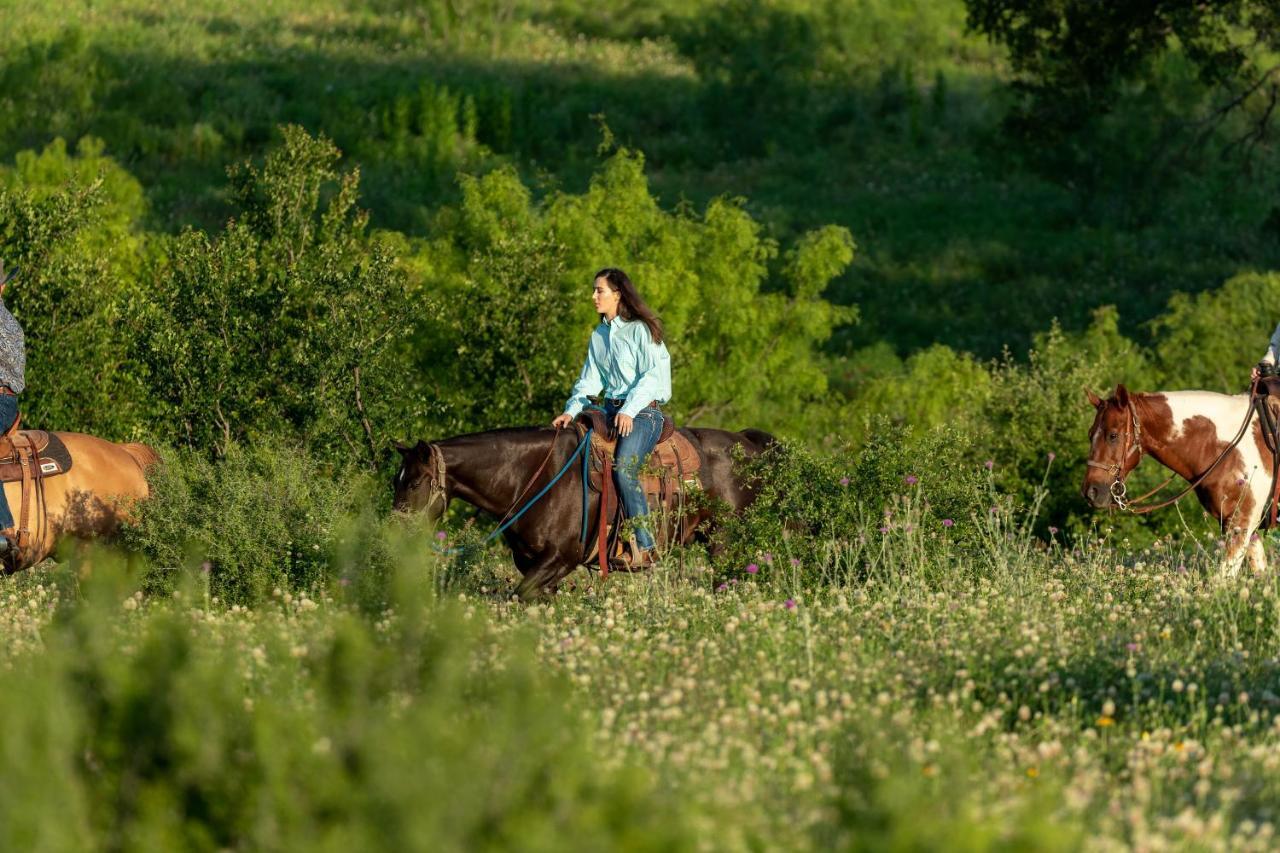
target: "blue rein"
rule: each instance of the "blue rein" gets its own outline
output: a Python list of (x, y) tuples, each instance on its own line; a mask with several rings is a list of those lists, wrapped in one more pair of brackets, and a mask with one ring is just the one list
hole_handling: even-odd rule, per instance
[(508, 520), (489, 533), (477, 546), (461, 546), (447, 549), (435, 548), (439, 553), (446, 556), (453, 556), (463, 553), (470, 548), (484, 546), (511, 527), (524, 513), (538, 502), (565, 474), (578, 456), (582, 456), (583, 492), (583, 521), (580, 541), (585, 543), (587, 535), (588, 478), (590, 453), (585, 452), (585, 448), (589, 447), (593, 429), (588, 428), (584, 436), (563, 466), (549, 482)]

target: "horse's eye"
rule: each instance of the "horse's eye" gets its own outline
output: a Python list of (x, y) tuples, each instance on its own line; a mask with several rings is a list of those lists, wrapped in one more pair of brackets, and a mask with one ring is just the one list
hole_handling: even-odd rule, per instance
[(1115, 443), (1118, 439), (1118, 433), (1113, 431), (1109, 434), (1108, 439), (1111, 443)]

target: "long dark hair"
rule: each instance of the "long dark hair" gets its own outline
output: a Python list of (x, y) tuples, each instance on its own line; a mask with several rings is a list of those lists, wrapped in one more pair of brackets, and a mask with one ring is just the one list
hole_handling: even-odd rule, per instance
[(595, 275), (594, 279), (604, 278), (612, 289), (620, 295), (619, 314), (624, 320), (639, 320), (646, 325), (655, 344), (663, 343), (665, 336), (663, 325), (660, 319), (641, 297), (633, 283), (624, 271), (616, 268), (604, 268)]

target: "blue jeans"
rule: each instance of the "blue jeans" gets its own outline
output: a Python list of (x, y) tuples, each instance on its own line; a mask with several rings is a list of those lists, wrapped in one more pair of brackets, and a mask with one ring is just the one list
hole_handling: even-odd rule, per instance
[[(14, 422), (18, 416), (19, 408), (17, 397), (5, 394), (0, 396), (0, 434), (4, 433)], [(11, 510), (2, 488), (0, 488), (0, 530), (8, 529), (14, 527), (15, 523)]]
[[(640, 548), (649, 549), (654, 548), (654, 541), (648, 527), (638, 520), (648, 515), (648, 508), (639, 480), (639, 473), (647, 462), (660, 437), (663, 425), (663, 415), (657, 407), (648, 406), (635, 416), (631, 433), (618, 438), (615, 454), (614, 478), (627, 518), (636, 520), (635, 530), (636, 542)], [(606, 400), (604, 410), (612, 424), (621, 407)]]

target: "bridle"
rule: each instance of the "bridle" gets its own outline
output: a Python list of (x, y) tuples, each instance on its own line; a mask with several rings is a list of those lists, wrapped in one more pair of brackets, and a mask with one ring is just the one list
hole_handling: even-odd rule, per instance
[(444, 506), (448, 504), (447, 475), (443, 454), (435, 444), (427, 444), (427, 463), (428, 471), (418, 481), (427, 480), (428, 496), (422, 511), (430, 511), (431, 507), (438, 501)]
[[(448, 504), (447, 472), (443, 452), (436, 444), (428, 444), (428, 473), (422, 478), (428, 480), (428, 496), (423, 511), (429, 511), (438, 500), (443, 508)], [(518, 505), (529, 493), (535, 483), (545, 470), (553, 455), (556, 447), (556, 441), (554, 437), (542, 461), (515, 500), (503, 515), (499, 522), (500, 527), (511, 519)]]
[[(1113, 479), (1109, 489), (1112, 498), (1121, 510), (1128, 509), (1127, 490), (1124, 478), (1125, 474), (1125, 464), (1130, 456), (1136, 454), (1138, 458), (1127, 468), (1130, 472), (1140, 463), (1143, 452), (1141, 437), (1142, 433), (1141, 424), (1131, 398), (1127, 406), (1132, 428), (1126, 435), (1129, 446), (1121, 456), (1119, 462), (1107, 464), (1090, 459), (1086, 461), (1087, 466), (1105, 470)], [(1149, 497), (1153, 492), (1142, 497)]]

